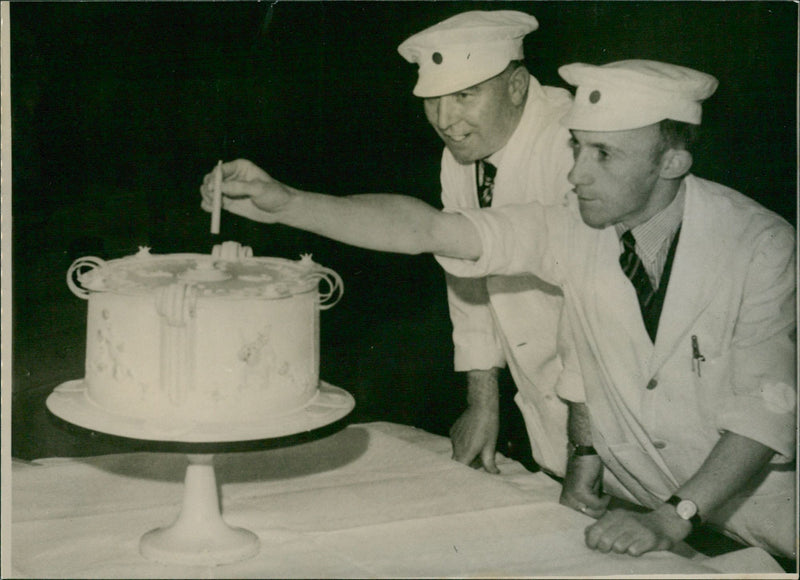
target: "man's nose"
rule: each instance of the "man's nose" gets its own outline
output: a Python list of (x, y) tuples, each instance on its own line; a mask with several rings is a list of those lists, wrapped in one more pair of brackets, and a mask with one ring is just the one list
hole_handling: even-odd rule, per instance
[(446, 129), (455, 123), (457, 119), (457, 108), (458, 108), (453, 96), (449, 95), (445, 95), (437, 99), (435, 115), (435, 121), (437, 128), (442, 130)]
[(585, 185), (591, 183), (592, 179), (588, 162), (584, 155), (580, 154), (574, 156), (573, 165), (569, 172), (567, 177), (569, 182), (573, 185)]

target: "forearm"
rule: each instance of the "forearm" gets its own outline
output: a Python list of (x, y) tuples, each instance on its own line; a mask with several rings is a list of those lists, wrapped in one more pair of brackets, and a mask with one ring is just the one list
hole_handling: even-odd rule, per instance
[(340, 197), (304, 192), (292, 189), (290, 200), (276, 215), (280, 222), (352, 245), (374, 250), (413, 254), (428, 252), (463, 259), (477, 259), (480, 254), (480, 243), (474, 228), (466, 218), (455, 214), (444, 213), (413, 197), (387, 194), (369, 194)]
[(588, 408), (586, 403), (568, 402), (568, 440), (572, 445), (591, 446), (592, 442), (591, 426)]
[(729, 432), (725, 432), (697, 472), (674, 493), (683, 499), (691, 499), (697, 505), (701, 517), (713, 511), (745, 488), (749, 481), (766, 467), (774, 454), (773, 450), (760, 443), (746, 437)]
[(567, 467), (560, 499), (561, 503), (595, 518), (601, 517), (606, 511), (610, 496), (605, 496), (602, 491), (603, 465), (601, 458), (593, 451), (591, 430), (588, 409), (585, 403), (569, 402), (568, 423), (568, 440), (572, 448), (568, 454)]
[(474, 369), (467, 372), (467, 399), (468, 405), (494, 411), (495, 413), (499, 413), (499, 382), (498, 384), (499, 371), (498, 367), (487, 370)]

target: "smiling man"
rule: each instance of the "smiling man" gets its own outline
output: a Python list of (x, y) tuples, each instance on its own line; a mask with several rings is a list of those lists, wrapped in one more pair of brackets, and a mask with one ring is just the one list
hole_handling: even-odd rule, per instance
[[(245, 160), (223, 164), (225, 209), (265, 223), (281, 222), (361, 247), (405, 253), (432, 252), (449, 272), (468, 277), (533, 273), (564, 290), (564, 312), (576, 345), (584, 389), (558, 391), (570, 403), (569, 434), (572, 447), (560, 501), (599, 519), (586, 529), (586, 544), (594, 549), (635, 555), (670, 548), (707, 523), (743, 542), (796, 559), (796, 237), (792, 225), (740, 193), (690, 174), (692, 144), (705, 100), (716, 90), (716, 78), (691, 69), (659, 62), (634, 60), (595, 66), (577, 63), (560, 68), (563, 78), (577, 87), (574, 103), (562, 121), (571, 131), (574, 163), (569, 175), (575, 194), (565, 206), (536, 204), (439, 212), (416, 198), (394, 195), (329, 196), (300, 191), (273, 180), (267, 173)], [(609, 498), (601, 491), (644, 507), (645, 511), (606, 510)], [(210, 174), (201, 187), (204, 209), (211, 209)]]
[[(445, 144), (441, 164), (442, 203), (446, 209), (492, 207), (535, 201), (546, 205), (561, 204), (570, 188), (566, 177), (571, 163), (567, 130), (558, 123), (572, 100), (567, 90), (542, 85), (524, 68), (523, 38), (539, 26), (534, 16), (515, 11), (469, 11), (443, 21), (408, 38), (397, 48), (402, 56), (419, 67), (414, 94), (422, 98), (426, 118)], [(563, 477), (566, 463), (566, 404), (555, 394), (559, 383), (581, 382), (568, 334), (559, 330), (563, 300), (561, 290), (533, 276), (509, 278), (503, 276), (469, 279), (447, 275), (448, 299), (453, 328), (454, 370), (467, 373), (467, 407), (450, 430), (454, 459), (497, 472), (494, 458), (499, 426), (499, 369), (508, 366), (518, 391), (515, 401), (523, 414), (534, 461), (550, 473)]]

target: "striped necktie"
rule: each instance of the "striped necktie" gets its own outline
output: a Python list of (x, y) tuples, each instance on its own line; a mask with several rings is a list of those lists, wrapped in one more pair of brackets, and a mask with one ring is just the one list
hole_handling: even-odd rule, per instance
[(494, 182), (497, 170), (494, 165), (484, 160), (479, 160), (476, 164), (476, 172), (478, 199), (481, 208), (490, 207), (492, 202)]
[(636, 290), (645, 327), (652, 341), (655, 342), (661, 314), (665, 300), (673, 263), (680, 235), (681, 228), (679, 227), (673, 237), (661, 275), (660, 283), (657, 290), (653, 289), (648, 275), (640, 259), (635, 252), (635, 239), (630, 231), (625, 232), (621, 237), (624, 249), (619, 259), (622, 270), (630, 280)]
[(623, 244), (623, 251), (619, 258), (620, 266), (635, 288), (643, 316), (645, 315), (655, 292), (641, 260), (635, 251), (636, 240), (629, 229), (620, 237)]

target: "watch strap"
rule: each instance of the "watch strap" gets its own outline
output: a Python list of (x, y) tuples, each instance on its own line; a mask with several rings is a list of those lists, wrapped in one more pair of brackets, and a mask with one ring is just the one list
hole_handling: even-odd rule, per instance
[(597, 451), (593, 446), (589, 445), (572, 445), (572, 456), (581, 456), (598, 455)]

